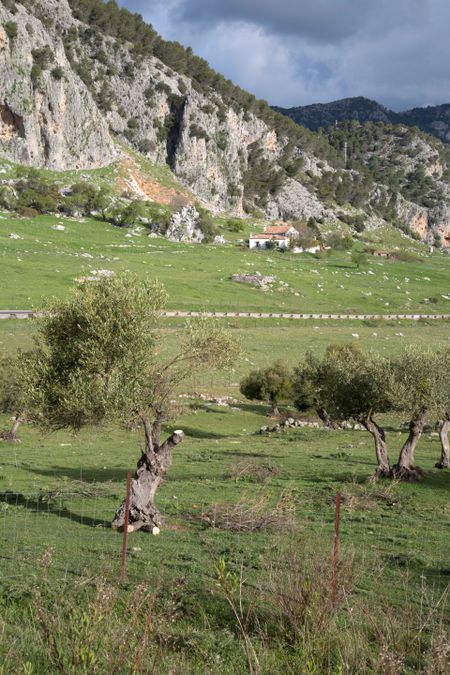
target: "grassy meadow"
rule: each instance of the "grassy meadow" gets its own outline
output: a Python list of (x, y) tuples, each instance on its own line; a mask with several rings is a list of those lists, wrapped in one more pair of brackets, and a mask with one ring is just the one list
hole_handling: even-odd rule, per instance
[[(367, 479), (375, 467), (370, 435), (356, 431), (329, 431), (305, 428), (264, 436), (253, 434), (266, 421), (267, 408), (240, 401), (231, 407), (220, 407), (197, 401), (176, 422), (188, 436), (174, 454), (174, 462), (156, 500), (167, 521), (158, 537), (138, 532), (129, 537), (127, 580), (118, 588), (122, 538), (107, 526), (124, 493), (127, 468), (134, 466), (141, 444), (139, 434), (112, 429), (87, 430), (76, 436), (61, 432), (45, 437), (25, 426), (20, 444), (1, 443), (0, 528), (2, 542), (1, 613), (1, 656), (10, 672), (26, 672), (26, 664), (33, 664), (33, 673), (64, 672), (110, 672), (106, 653), (114, 644), (114, 630), (129, 631), (131, 643), (142, 629), (131, 622), (136, 587), (146, 589), (155, 604), (142, 671), (162, 673), (242, 673), (248, 669), (239, 630), (218, 580), (217, 566), (222, 558), (231, 574), (244, 574), (243, 606), (255, 605), (248, 632), (263, 673), (383, 672), (384, 657), (398, 660), (403, 666), (395, 672), (439, 672), (436, 642), (445, 649), (445, 613), (449, 608), (445, 593), (449, 580), (449, 474), (433, 469), (440, 443), (430, 431), (422, 438), (417, 459), (428, 474), (422, 484), (368, 484)], [(343, 494), (341, 537), (342, 582), (349, 585), (330, 626), (322, 627), (300, 616), (301, 632), (295, 634), (272, 593), (274, 574), (278, 590), (283, 585), (288, 566), (299, 565), (295, 589), (321, 579), (318, 600), (328, 607), (335, 493)], [(105, 626), (108, 637), (92, 646), (100, 670), (84, 668), (81, 647), (69, 637), (78, 634), (73, 623), (83, 611), (86, 640), (94, 640), (96, 622), (106, 622), (97, 594), (114, 588), (114, 627)], [(220, 513), (238, 503), (245, 515), (275, 510), (274, 526), (248, 532), (221, 529)], [(404, 430), (392, 419), (388, 435), (392, 454), (398, 451)], [(65, 627), (55, 634), (56, 645), (47, 639), (51, 622)], [(69, 663), (58, 658), (57, 645), (64, 649)], [(354, 557), (352, 579), (347, 579), (347, 566)], [(411, 647), (404, 647), (413, 632), (415, 641)], [(435, 670), (424, 670), (431, 658)], [(319, 611), (314, 602), (307, 612)], [(416, 638), (423, 620), (423, 636)], [(308, 642), (301, 637), (307, 629)]]
[[(179, 393), (229, 394), (237, 400), (221, 407), (198, 399), (179, 398), (183, 408), (174, 424), (185, 431), (187, 440), (175, 449), (173, 464), (156, 500), (167, 521), (159, 537), (137, 532), (129, 537), (126, 582), (118, 584), (122, 538), (107, 526), (124, 494), (127, 469), (134, 466), (143, 442), (139, 433), (112, 428), (88, 429), (76, 435), (62, 432), (44, 436), (30, 426), (22, 427), (20, 444), (0, 443), (1, 621), (1, 655), (7, 672), (87, 672), (235, 673), (446, 672), (448, 653), (446, 614), (450, 608), (446, 592), (449, 581), (450, 474), (433, 469), (441, 448), (431, 426), (423, 436), (416, 456), (419, 463), (427, 477), (418, 484), (368, 483), (375, 466), (371, 436), (361, 431), (330, 431), (305, 427), (276, 434), (258, 435), (259, 426), (269, 423), (267, 406), (244, 401), (238, 391), (239, 378), (251, 368), (281, 357), (294, 366), (309, 348), (320, 353), (331, 342), (359, 341), (382, 352), (395, 353), (406, 343), (448, 345), (450, 327), (444, 322), (377, 322), (376, 327), (362, 322), (333, 323), (241, 320), (224, 322), (243, 344), (243, 353), (232, 373), (196, 375)], [(234, 581), (243, 575), (242, 599), (244, 610), (252, 609), (246, 630), (260, 668), (251, 672), (239, 626), (227, 600), (229, 590), (219, 572), (223, 563)], [(340, 577), (344, 590), (336, 610), (329, 610), (335, 494), (343, 494)], [(3, 354), (31, 346), (35, 320), (5, 320), (0, 322), (0, 344)], [(224, 530), (219, 518), (223, 511), (242, 514), (274, 513), (274, 522), (254, 531)], [(402, 419), (390, 418), (385, 420), (392, 460), (406, 435)], [(166, 348), (171, 349), (182, 320), (167, 320), (164, 328)], [(298, 613), (293, 617), (277, 594), (280, 588), (294, 598)], [(122, 634), (129, 635), (130, 652), (111, 660), (111, 654), (122, 654)], [(303, 610), (301, 598), (320, 580)], [(83, 650), (90, 643), (91, 666)], [(331, 619), (324, 623), (323, 606)], [(145, 656), (138, 648), (144, 638)], [(237, 603), (238, 587), (231, 592)]]
[[(0, 217), (0, 280), (2, 308), (23, 309), (39, 306), (43, 296), (65, 295), (76, 280), (99, 270), (131, 270), (139, 275), (160, 279), (169, 293), (169, 308), (184, 310), (297, 312), (448, 313), (450, 308), (449, 258), (441, 253), (426, 256), (417, 244), (419, 253), (412, 262), (394, 261), (371, 257), (369, 263), (358, 270), (347, 252), (335, 252), (322, 258), (307, 254), (280, 253), (275, 251), (250, 251), (235, 239), (224, 246), (200, 245), (170, 242), (162, 238), (149, 238), (145, 232), (135, 236), (126, 228), (119, 228), (91, 219), (58, 218), (51, 216), (40, 216), (30, 220), (3, 213)], [(268, 291), (230, 281), (230, 275), (237, 273), (257, 273), (275, 276), (275, 282)], [(62, 231), (51, 229), (60, 223), (66, 228)], [(227, 239), (231, 233), (223, 232)], [(19, 238), (10, 238), (11, 233)]]

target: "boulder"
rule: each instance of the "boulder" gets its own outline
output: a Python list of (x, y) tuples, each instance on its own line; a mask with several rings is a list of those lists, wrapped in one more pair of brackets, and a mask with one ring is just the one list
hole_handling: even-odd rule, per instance
[(257, 272), (253, 274), (234, 274), (231, 276), (231, 280), (240, 283), (244, 283), (257, 286), (261, 288), (266, 288), (275, 281), (275, 276), (264, 276)]

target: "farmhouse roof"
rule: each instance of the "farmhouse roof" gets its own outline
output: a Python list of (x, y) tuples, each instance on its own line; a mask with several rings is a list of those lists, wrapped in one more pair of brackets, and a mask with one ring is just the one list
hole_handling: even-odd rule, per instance
[(285, 224), (283, 225), (278, 225), (270, 226), (265, 228), (265, 233), (273, 235), (283, 235), (287, 233), (292, 227), (292, 226)]

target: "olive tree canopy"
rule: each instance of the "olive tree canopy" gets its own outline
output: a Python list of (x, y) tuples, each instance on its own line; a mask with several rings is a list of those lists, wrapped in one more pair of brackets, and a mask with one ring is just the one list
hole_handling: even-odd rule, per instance
[(342, 345), (330, 345), (321, 360), (307, 354), (305, 361), (295, 370), (294, 387), (294, 403), (299, 410), (308, 405), (314, 406), (323, 420), (328, 423), (332, 421), (341, 422), (345, 420), (354, 419), (364, 426), (374, 438), (377, 461), (377, 475), (389, 475), (390, 468), (384, 431), (374, 419), (377, 414), (388, 412), (393, 407), (390, 395), (392, 388), (392, 376), (388, 361), (372, 352), (365, 352), (356, 344), (351, 343)]
[(267, 368), (252, 371), (240, 382), (240, 391), (247, 399), (251, 400), (268, 401), (272, 405), (272, 414), (279, 415), (278, 402), (289, 397), (291, 393), (292, 373), (282, 361), (278, 360), (271, 366)]
[[(175, 353), (166, 346), (160, 327), (160, 314), (167, 296), (159, 283), (147, 280), (142, 281), (125, 272), (112, 278), (82, 283), (66, 301), (55, 300), (46, 306), (43, 318), (39, 319), (35, 350), (24, 360), (23, 368), (28, 409), (33, 420), (48, 429), (69, 428), (77, 430), (84, 426), (108, 421), (138, 425), (143, 429), (145, 444), (133, 481), (129, 516), (130, 528), (151, 530), (161, 524), (161, 517), (154, 504), (155, 493), (171, 463), (171, 449), (185, 437), (179, 429), (161, 444), (161, 425), (171, 417), (174, 391), (182, 381), (201, 368), (219, 368), (232, 364), (237, 354), (237, 344), (226, 331), (201, 319), (189, 323), (178, 337)], [(123, 527), (125, 516), (123, 503), (117, 512), (112, 526)]]

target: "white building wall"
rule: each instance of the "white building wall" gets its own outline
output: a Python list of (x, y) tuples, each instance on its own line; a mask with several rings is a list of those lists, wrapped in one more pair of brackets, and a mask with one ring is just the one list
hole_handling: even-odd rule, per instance
[[(258, 239), (251, 238), (249, 241), (249, 249), (262, 248), (266, 248), (266, 243), (271, 240), (263, 239)], [(278, 247), (283, 249), (287, 249), (289, 244), (289, 239), (284, 239), (282, 240), (273, 240)]]

